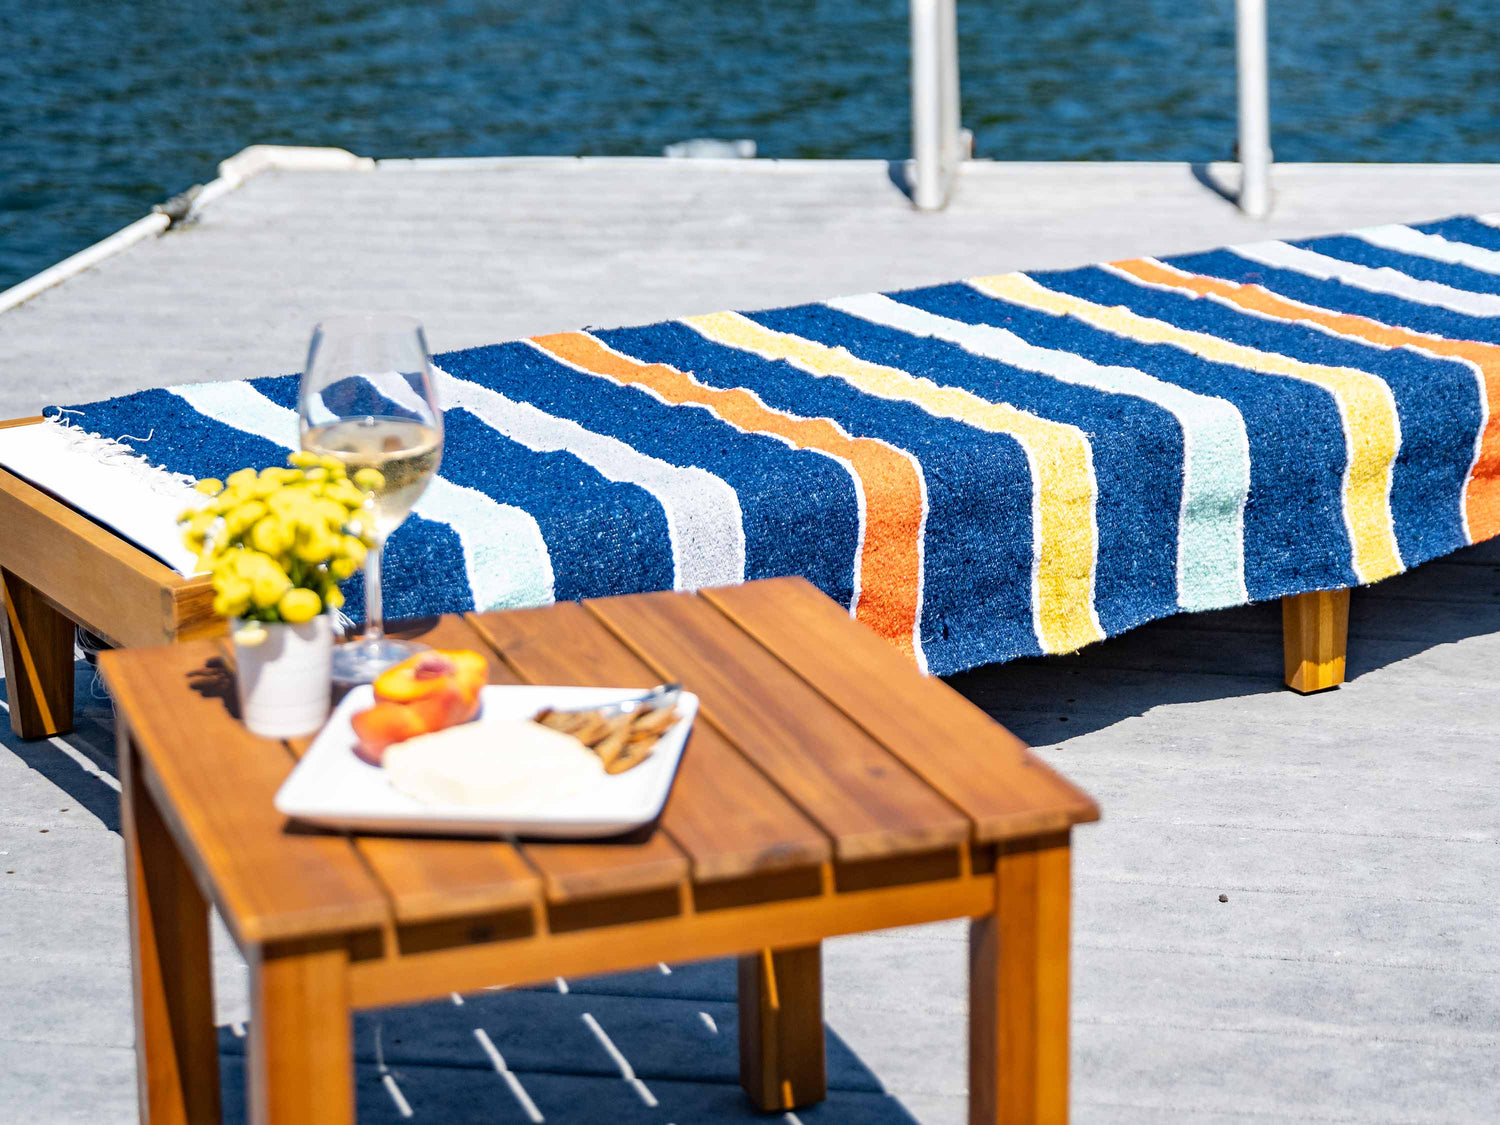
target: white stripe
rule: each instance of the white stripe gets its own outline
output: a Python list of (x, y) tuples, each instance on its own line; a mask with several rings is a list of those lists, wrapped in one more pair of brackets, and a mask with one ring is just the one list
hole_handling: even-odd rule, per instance
[(400, 1114), (404, 1118), (409, 1118), (413, 1116), (413, 1111), (391, 1074), (386, 1073), (382, 1075), (382, 1082)]
[(676, 589), (692, 590), (702, 587), (743, 583), (745, 576), (745, 541), (742, 512), (738, 495), (726, 481), (702, 468), (678, 466), (639, 451), (615, 437), (592, 432), (572, 420), (560, 418), (474, 382), (458, 378), (434, 366), (440, 399), (445, 406), (466, 409), (498, 432), (536, 452), (565, 451), (579, 458), (609, 480), (634, 484), (648, 491), (660, 503), (666, 519), (673, 558)]
[(513, 1072), (510, 1071), (503, 1057), (485, 1030), (481, 1028), (475, 1028), (474, 1034), (481, 1047), (486, 1053), (495, 1069), (503, 1078), (532, 1123), (542, 1123), (545, 1118)]
[[(915, 454), (883, 439), (862, 434), (857, 440), (875, 442), (904, 458), (910, 464), (919, 488), (920, 511), (916, 540), (918, 569), (912, 633), (914, 659), (920, 672), (925, 675), (929, 667), (922, 641), (922, 629), (925, 600), (926, 528), (931, 511), (925, 469)], [(862, 481), (851, 462), (830, 453), (825, 454), (844, 465), (853, 482), (858, 500), (858, 534), (854, 556), (853, 579), (854, 594), (850, 604), (850, 615), (856, 614), (861, 594), (863, 551), (867, 534), (867, 501)], [(762, 408), (798, 422), (816, 421), (828, 424), (845, 440), (856, 440), (842, 424), (828, 416), (792, 413), (769, 407), (757, 393), (743, 385), (732, 388), (748, 395)], [(678, 320), (680, 324), (719, 346), (739, 348), (775, 361), (780, 357), (759, 352), (749, 345), (732, 344), (718, 339), (690, 320)], [(785, 361), (816, 378), (838, 377), (816, 370), (794, 357)], [(687, 377), (699, 385), (704, 385), (690, 371)], [(813, 452), (825, 452), (803, 446)], [(783, 439), (789, 445), (794, 445), (789, 439)]]
[(718, 1029), (716, 1022), (709, 1013), (700, 1010), (698, 1014), (701, 1020), (711, 1033), (718, 1034)]
[(1269, 266), (1291, 270), (1319, 279), (1334, 280), (1372, 292), (1390, 295), (1417, 303), (1443, 308), (1478, 317), (1500, 316), (1500, 295), (1474, 293), (1438, 283), (1413, 278), (1388, 267), (1372, 268), (1279, 242), (1264, 242), (1230, 248), (1233, 253)]
[(1244, 422), (1239, 410), (1222, 398), (1199, 394), (1128, 367), (1099, 365), (1074, 354), (1038, 347), (999, 327), (973, 324), (944, 317), (876, 293), (825, 302), (830, 307), (910, 334), (946, 340), (974, 354), (1038, 372), (1067, 383), (1146, 400), (1170, 412), (1181, 426), (1184, 440), (1184, 475), (1179, 517), (1177, 581), (1179, 603), (1183, 609), (1200, 610), (1242, 604), (1249, 599), (1244, 577), (1243, 517), (1250, 481), (1250, 454)]
[[(1484, 371), (1476, 361), (1457, 356), (1441, 354), (1414, 343), (1395, 345), (1382, 344), (1359, 336), (1342, 333), (1327, 325), (1299, 317), (1273, 313), (1241, 305), (1220, 294), (1209, 292), (1204, 297), (1233, 312), (1269, 322), (1291, 324), (1377, 351), (1406, 350), (1439, 362), (1460, 364), (1469, 370), (1475, 382), (1481, 417), (1475, 435), (1471, 460), (1465, 476), (1464, 496), (1482, 452), (1483, 440), (1490, 413), (1490, 408)], [(1127, 274), (1135, 284), (1181, 295), (1185, 290), (1175, 286), (1147, 281)], [(1185, 278), (1194, 275), (1159, 259), (1145, 258), (1152, 265)], [(1467, 504), (1460, 504), (1461, 522), (1466, 542), (1473, 543)], [(1279, 299), (1308, 311), (1328, 311), (1282, 295)], [(1413, 329), (1401, 329), (1419, 338), (1441, 340), (1438, 336)], [(1114, 267), (1104, 266), (1112, 271)]]
[[(866, 498), (861, 479), (850, 460), (821, 449), (798, 445), (789, 437), (763, 430), (747, 429), (736, 424), (709, 404), (693, 402), (675, 402), (644, 383), (627, 382), (575, 364), (533, 343), (541, 351), (551, 359), (582, 373), (649, 396), (669, 407), (702, 410), (716, 422), (746, 435), (776, 440), (789, 448), (823, 456), (839, 465), (849, 477), (856, 500), (857, 516), (857, 532), (851, 571), (852, 593), (848, 608), (851, 615), (856, 613), (861, 595), (861, 567), (867, 527)], [(737, 387), (763, 409), (794, 421), (805, 421), (809, 419), (770, 408), (751, 388)], [(920, 643), (920, 600), (916, 625), (917, 641), (916, 654), (920, 668), (925, 672), (927, 665)], [(640, 362), (612, 348), (598, 337), (589, 336), (590, 340), (599, 347), (630, 362)], [(691, 373), (679, 371), (695, 386), (711, 390)], [(925, 538), (926, 501), (925, 482), (918, 465), (919, 478), (923, 481), (923, 525)], [(850, 437), (835, 421), (822, 419), (829, 422), (844, 437)]]
[(1487, 273), (1500, 274), (1500, 252), (1461, 242), (1451, 241), (1441, 236), (1418, 231), (1406, 226), (1392, 224), (1353, 231), (1353, 235), (1373, 245), (1397, 252), (1457, 265), (1465, 266)]
[[(423, 518), (450, 525), (460, 540), (473, 602), (477, 610), (546, 604), (554, 601), (554, 576), (547, 548), (536, 520), (521, 508), (497, 502), (477, 490), (460, 486), (438, 475), (413, 509)], [(297, 412), (275, 403), (247, 383), (223, 382), (168, 388), (203, 415), (293, 450), (299, 432)]]
[(583, 1013), (582, 1018), (620, 1070), (625, 1081), (633, 1087), (647, 1106), (654, 1107), (658, 1104), (656, 1098), (641, 1080), (637, 1077), (628, 1061), (607, 1035), (591, 1013)]

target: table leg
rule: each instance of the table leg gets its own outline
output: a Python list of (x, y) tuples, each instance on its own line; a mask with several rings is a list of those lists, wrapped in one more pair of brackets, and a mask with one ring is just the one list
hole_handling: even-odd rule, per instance
[(1344, 681), (1345, 673), (1350, 591), (1342, 589), (1286, 596), (1282, 598), (1285, 684), (1294, 690), (1304, 694), (1337, 686)]
[(143, 1125), (215, 1125), (221, 1120), (217, 1044), (215, 1033), (208, 912), (206, 903), (141, 778), (138, 760), (123, 725), (118, 739), (122, 774), (122, 827), (126, 850), (137, 1052), (139, 1117)]
[(5, 612), (0, 618), (0, 648), (3, 652), (11, 727), (17, 736), (28, 739), (47, 737), (71, 731), (73, 724), (74, 680), (74, 623), (45, 600), (37, 590), (9, 571), (0, 570), (0, 584)]
[(355, 1112), (352, 1049), (352, 1028), (347, 979), (348, 948), (337, 941), (265, 947), (250, 952), (252, 1014), (249, 1041), (249, 1120), (252, 1125), (353, 1125)]
[(995, 913), (972, 920), (970, 937), (970, 1125), (1063, 1125), (1068, 1117), (1070, 891), (1069, 834), (1065, 833), (1001, 846), (996, 863), (997, 899)]
[(777, 950), (766, 949), (739, 959), (738, 986), (740, 1066), (741, 1083), (754, 1104), (762, 1111), (785, 1111), (819, 1102), (827, 1095), (826, 1064), (822, 999), (821, 944)]

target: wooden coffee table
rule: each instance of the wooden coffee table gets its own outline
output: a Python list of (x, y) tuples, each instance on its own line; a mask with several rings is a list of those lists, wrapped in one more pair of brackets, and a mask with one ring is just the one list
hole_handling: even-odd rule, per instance
[(575, 844), (348, 836), (296, 828), (273, 810), (272, 797), (303, 747), (251, 737), (229, 713), (234, 686), (219, 641), (104, 653), (100, 664), (117, 705), (130, 901), (142, 1121), (218, 1122), (219, 1092), (206, 903), (216, 904), (251, 968), (250, 1121), (336, 1125), (354, 1117), (350, 1010), (446, 997), (450, 992), (738, 954), (741, 1083), (760, 1109), (789, 1110), (825, 1097), (820, 941), (830, 936), (958, 917), (971, 917), (971, 1122), (1064, 1122), (1068, 1099), (1070, 827), (1097, 818), (1096, 804), (943, 682), (918, 675), (904, 658), (802, 579), (780, 579), (694, 594), (648, 594), (431, 622), (406, 632), (445, 647), (474, 647), (489, 654), (492, 682), (641, 686), (678, 678), (701, 697), (701, 711), (669, 803), (656, 827), (623, 841)]

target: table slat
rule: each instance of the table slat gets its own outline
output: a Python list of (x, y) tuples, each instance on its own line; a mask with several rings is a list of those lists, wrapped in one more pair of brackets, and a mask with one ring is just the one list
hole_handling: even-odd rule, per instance
[(701, 697), (702, 713), (831, 836), (839, 859), (863, 859), (935, 849), (971, 838), (971, 821), (756, 641), (701, 598), (689, 594), (663, 593), (592, 600), (585, 605), (663, 679), (681, 679)]
[[(354, 835), (355, 846), (388, 893), (397, 921), (415, 923), (522, 907), (540, 900), (540, 879), (512, 844), (494, 841)], [(458, 618), (446, 617), (392, 627), (392, 634), (443, 649), (473, 649), (487, 656), (491, 683), (515, 683), (515, 677), (471, 628)], [(293, 753), (303, 753), (311, 739), (291, 740)]]
[(992, 841), (1059, 829), (1099, 817), (1094, 801), (1030, 753), (1020, 741), (939, 678), (914, 676), (911, 664), (890, 645), (857, 622), (804, 578), (784, 578), (703, 592), (703, 596), (974, 819), (979, 840)]
[[(520, 848), (532, 869), (539, 875), (547, 897), (554, 901), (591, 896), (676, 887), (688, 877), (688, 862), (674, 844), (661, 833), (654, 833), (647, 839), (596, 845), (528, 842)], [(488, 655), (491, 683), (516, 684), (526, 681), (494, 654), (493, 646), (468, 622), (455, 616), (398, 631), (398, 635), (414, 635), (437, 647), (474, 649)], [(489, 877), (474, 867), (477, 861), (465, 854), (474, 846), (472, 841), (447, 841), (456, 856), (451, 866), (444, 860), (444, 888), (462, 895), (476, 889), (474, 882), (464, 882), (466, 868), (478, 875), (480, 882)], [(389, 840), (377, 846), (388, 849), (403, 863), (411, 863), (411, 855), (404, 840)], [(408, 893), (423, 895), (419, 882), (402, 884)], [(439, 873), (429, 868), (403, 874), (434, 877)]]
[[(690, 858), (695, 881), (706, 881), (742, 876), (759, 871), (815, 864), (831, 858), (828, 839), (711, 725), (697, 723), (660, 823)], [(521, 610), (475, 617), (474, 624), (521, 674), (533, 682), (646, 688), (657, 683), (656, 675), (580, 605), (570, 603), (539, 610)]]
[(232, 678), (212, 641), (101, 654), (101, 670), (148, 767), (147, 782), (158, 788), (163, 814), (179, 837), (188, 840), (184, 851), (242, 943), (349, 933), (380, 926), (389, 916), (388, 901), (345, 837), (334, 834), (286, 831), (286, 819), (272, 806), (275, 793), (295, 763), (283, 743), (252, 736), (228, 710), (224, 698), (234, 690)]

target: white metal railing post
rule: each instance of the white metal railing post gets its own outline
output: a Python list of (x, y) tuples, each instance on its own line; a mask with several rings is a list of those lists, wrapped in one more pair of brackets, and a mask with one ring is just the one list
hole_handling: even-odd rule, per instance
[(911, 180), (912, 201), (919, 210), (936, 210), (946, 205), (951, 194), (965, 142), (961, 131), (956, 14), (956, 0), (910, 0), (912, 149), (913, 165)]
[(1238, 118), (1238, 154), (1241, 171), (1239, 206), (1247, 216), (1258, 219), (1266, 216), (1270, 209), (1270, 171), (1272, 160), (1269, 119), (1267, 30), (1265, 0), (1236, 0), (1236, 31)]

